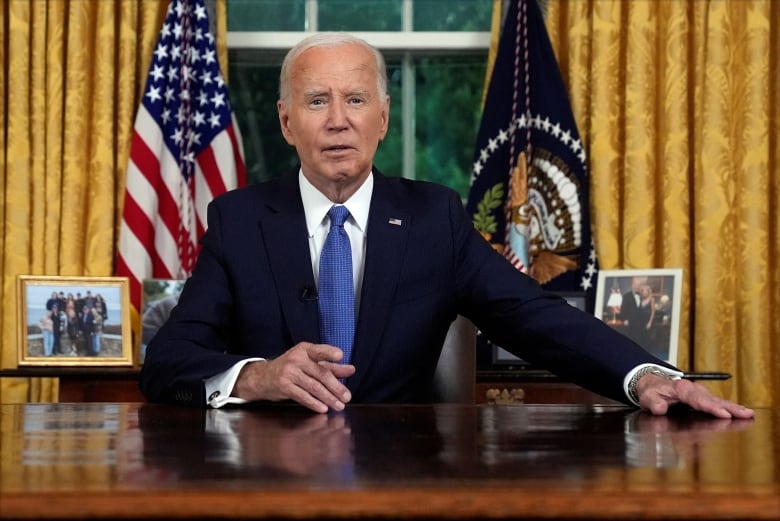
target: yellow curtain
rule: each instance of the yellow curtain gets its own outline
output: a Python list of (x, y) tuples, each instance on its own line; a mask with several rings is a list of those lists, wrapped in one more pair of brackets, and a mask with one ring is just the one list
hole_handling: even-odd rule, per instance
[(499, 39), (501, 28), (503, 24), (503, 4), (502, 0), (492, 0), (491, 29), (491, 35), (489, 45), (487, 62), (483, 90), (482, 104), (483, 108), (493, 70), (495, 64), (495, 60), (498, 50)]
[[(2, 130), (0, 134), (0, 206), (4, 215), (0, 223), (0, 271), (2, 275), (0, 329), (0, 369), (17, 367), (17, 322), (22, 316), (18, 313), (15, 281), (18, 274), (108, 276), (113, 274), (130, 138), (138, 104), (155, 44), (168, 6), (168, 0), (141, 0), (114, 2), (87, 0), (9, 0), (0, 7), (0, 27), (3, 44), (0, 48), (4, 74), (0, 86)], [(57, 379), (4, 378), (0, 380), (0, 402), (56, 401), (58, 390)], [(224, 25), (218, 35), (224, 58), (225, 36)], [(217, 12), (224, 13), (224, 0), (217, 0)]]
[[(548, 26), (589, 154), (593, 223), (602, 268), (682, 267), (686, 271), (679, 364), (694, 370), (730, 371), (735, 378), (712, 386), (720, 394), (756, 406), (780, 404), (780, 230), (778, 177), (780, 124), (780, 3), (769, 0), (552, 0), (548, 2)], [(129, 136), (151, 54), (168, 0), (123, 2), (8, 0), (0, 8), (2, 70), (0, 154), (0, 252), (0, 300), (4, 309), (0, 321), (0, 368), (16, 367), (16, 309), (15, 278), (17, 274), (112, 275), (115, 244), (120, 218)], [(57, 396), (56, 380), (3, 379), (0, 385), (0, 401), (49, 400)], [(218, 26), (221, 54), (224, 58), (224, 22)], [(224, 0), (217, 0), (217, 13), (223, 21)]]
[(554, 0), (549, 2), (547, 23), (583, 139), (589, 146), (592, 217), (601, 268), (683, 268), (685, 281), (679, 364), (688, 369), (727, 371), (735, 377), (724, 382), (707, 384), (717, 393), (753, 406), (780, 405), (780, 153), (780, 2), (769, 0), (667, 0), (645, 1), (604, 0)]

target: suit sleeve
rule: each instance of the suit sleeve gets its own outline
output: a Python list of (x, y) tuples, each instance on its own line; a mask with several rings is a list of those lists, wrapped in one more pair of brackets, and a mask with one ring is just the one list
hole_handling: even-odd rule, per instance
[(466, 212), (453, 205), (452, 210), (454, 232), (459, 249), (457, 264), (458, 295), (461, 313), (471, 319), (483, 334), (512, 353), (567, 380), (607, 397), (630, 404), (623, 388), (624, 377), (639, 364), (650, 363), (672, 368), (595, 317), (570, 305), (559, 296), (546, 292), (536, 281), (515, 269), (506, 259), (489, 245), (474, 228)]
[(208, 206), (208, 230), (201, 240), (202, 247), (195, 269), (183, 288), (178, 304), (173, 310), (168, 320), (160, 329), (148, 345), (139, 383), (143, 393), (149, 401), (204, 407), (206, 403), (204, 380), (216, 374), (222, 372), (247, 356), (227, 354), (230, 332), (235, 329), (234, 318), (233, 297), (230, 291), (231, 283), (226, 265), (221, 256), (222, 248), (223, 222), (218, 205), (213, 202)]

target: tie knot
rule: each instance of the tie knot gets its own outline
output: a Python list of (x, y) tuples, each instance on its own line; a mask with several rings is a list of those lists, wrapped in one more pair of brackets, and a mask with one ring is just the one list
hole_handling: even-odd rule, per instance
[(339, 206), (333, 205), (328, 212), (329, 217), (331, 222), (331, 226), (342, 226), (350, 214), (348, 209), (344, 206)]

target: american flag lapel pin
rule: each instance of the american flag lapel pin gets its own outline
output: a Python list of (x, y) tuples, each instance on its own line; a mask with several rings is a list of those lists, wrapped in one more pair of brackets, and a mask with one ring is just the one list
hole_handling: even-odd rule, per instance
[(400, 226), (402, 225), (402, 220), (397, 218), (390, 218), (388, 222), (388, 223), (393, 225)]

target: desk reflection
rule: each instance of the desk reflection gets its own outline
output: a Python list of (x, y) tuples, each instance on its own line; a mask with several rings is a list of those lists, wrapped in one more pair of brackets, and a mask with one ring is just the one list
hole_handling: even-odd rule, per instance
[(563, 467), (568, 480), (597, 477), (604, 469), (654, 468), (659, 469), (692, 469), (714, 433), (738, 432), (753, 426), (753, 421), (721, 420), (692, 413), (661, 418), (626, 408), (472, 406), (350, 406), (344, 412), (318, 415), (295, 406), (273, 406), (196, 411), (143, 404), (138, 411), (138, 425), (143, 435), (143, 466), (162, 475), (173, 473), (181, 480), (242, 479), (252, 477), (282, 483), (306, 479), (307, 484), (349, 485), (354, 481), (373, 482), (463, 479), (560, 479)]
[(139, 427), (143, 435), (143, 462), (147, 467), (174, 470), (181, 473), (180, 478), (217, 477), (236, 477), (249, 475), (306, 477), (319, 476), (326, 480), (343, 476), (344, 470), (350, 468), (353, 451), (353, 437), (345, 415), (330, 415), (312, 414), (296, 407), (260, 409), (212, 409), (196, 412), (186, 409), (166, 410), (166, 418), (160, 418), (160, 411), (157, 406), (144, 405), (138, 411)]
[[(576, 518), (711, 519), (714, 510), (720, 519), (780, 519), (780, 445), (777, 410), (758, 410), (755, 421), (721, 420), (692, 413), (658, 417), (621, 407), (494, 405), (350, 405), (342, 412), (322, 416), (288, 404), (213, 410), (188, 409), (160, 405), (119, 403), (115, 404), (0, 404), (0, 501), (3, 519), (66, 519), (271, 518), (386, 519), (390, 517), (437, 519), (506, 518), (523, 519)], [(348, 500), (333, 501), (334, 493)]]

